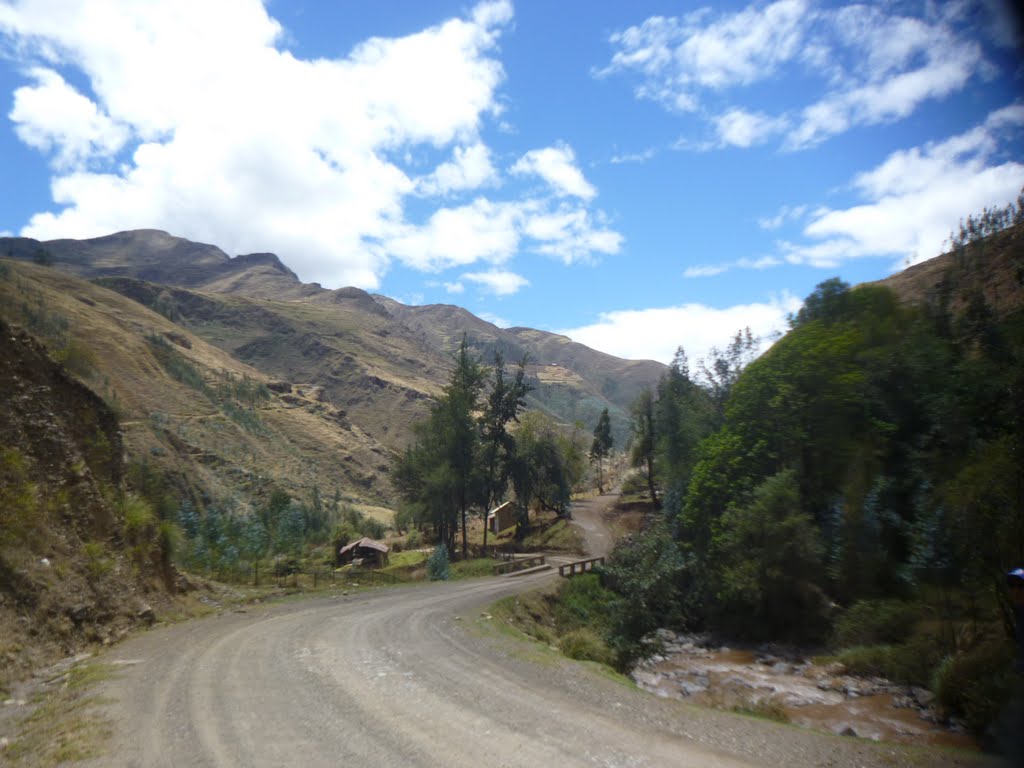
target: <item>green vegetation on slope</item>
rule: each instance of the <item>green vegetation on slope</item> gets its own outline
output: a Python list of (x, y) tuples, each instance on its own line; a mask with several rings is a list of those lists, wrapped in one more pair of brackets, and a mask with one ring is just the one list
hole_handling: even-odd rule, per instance
[[(1002, 575), (1024, 559), (1024, 312), (1018, 299), (1024, 291), (1024, 228), (1015, 205), (985, 225), (969, 219), (933, 301), (909, 306), (883, 284), (851, 288), (835, 279), (821, 283), (791, 322), (791, 331), (760, 358), (746, 366), (742, 334), (697, 378), (691, 378), (682, 352), (659, 385), (653, 409), (634, 409), (646, 418), (635, 433), (654, 447), (652, 460), (638, 462), (660, 489), (664, 508), (651, 516), (646, 531), (617, 547), (601, 578), (614, 593), (604, 637), (626, 667), (644, 650), (639, 639), (658, 626), (713, 631), (735, 639), (788, 641), (831, 645), (850, 670), (934, 688), (947, 712), (961, 715), (980, 734), (1009, 696), (1011, 620)], [(1012, 267), (1006, 276), (986, 273), (995, 256)], [(993, 303), (992, 282), (1000, 284), (1005, 303)]]

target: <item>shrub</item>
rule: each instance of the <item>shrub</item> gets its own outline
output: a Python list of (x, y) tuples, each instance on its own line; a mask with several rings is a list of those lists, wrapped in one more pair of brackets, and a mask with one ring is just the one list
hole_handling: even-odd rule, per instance
[(427, 561), (427, 575), (430, 580), (447, 580), (449, 577), (449, 561), (447, 549), (443, 544), (438, 544), (434, 549)]
[(409, 549), (415, 549), (421, 546), (422, 542), (422, 535), (418, 529), (412, 529), (407, 535), (405, 541), (405, 546)]
[(837, 647), (861, 646), (900, 643), (910, 637), (915, 624), (920, 619), (920, 611), (917, 606), (900, 600), (883, 599), (881, 600), (862, 600), (855, 603), (839, 617), (835, 625), (834, 640)]
[(364, 516), (361, 525), (362, 533), (370, 538), (378, 540), (384, 538), (387, 529), (384, 523), (374, 518), (368, 516)]
[(645, 496), (648, 492), (648, 488), (645, 476), (639, 472), (632, 472), (623, 479), (621, 486), (621, 493), (623, 497), (638, 496)]
[(80, 377), (89, 377), (97, 368), (97, 359), (92, 350), (74, 338), (68, 338), (65, 344), (54, 352), (53, 356), (56, 361), (63, 364), (68, 371)]
[(28, 536), (39, 523), (38, 519), (40, 506), (35, 485), (30, 481), (27, 464), (22, 454), (16, 449), (0, 449), (0, 545), (15, 543)]
[(1012, 670), (1012, 652), (1009, 644), (1002, 638), (985, 642), (970, 650), (947, 656), (936, 669), (932, 681), (932, 688), (940, 705), (947, 713), (962, 717), (970, 729), (977, 735), (983, 734), (989, 725), (995, 722), (999, 714), (1008, 703), (1011, 695), (1014, 676)]
[(863, 676), (880, 676), (896, 682), (924, 686), (928, 686), (932, 678), (932, 674), (942, 657), (942, 646), (937, 638), (924, 631), (917, 631), (903, 644), (881, 644), (851, 647), (840, 652), (837, 657), (847, 668), (850, 673)]
[(571, 631), (562, 637), (559, 642), (560, 649), (564, 655), (574, 659), (592, 661), (611, 666), (615, 663), (615, 655), (598, 635), (590, 629), (582, 628)]
[(608, 625), (608, 607), (615, 597), (615, 593), (601, 586), (598, 574), (588, 573), (566, 580), (558, 594), (558, 599), (554, 605), (554, 618), (561, 631), (570, 631), (581, 628), (588, 628), (602, 632)]
[(106, 556), (106, 549), (102, 542), (93, 541), (83, 544), (83, 550), (86, 560), (86, 571), (87, 577), (90, 583), (94, 584), (111, 571), (114, 564), (112, 560)]

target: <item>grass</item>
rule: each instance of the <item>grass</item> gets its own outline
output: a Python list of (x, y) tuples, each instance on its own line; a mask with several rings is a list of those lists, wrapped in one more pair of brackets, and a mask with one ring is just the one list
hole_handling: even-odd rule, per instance
[(493, 569), (496, 562), (493, 558), (469, 558), (471, 559), (457, 561), (450, 563), (449, 567), (450, 573), (450, 578), (454, 579), (473, 578), (495, 575)]
[(112, 676), (112, 666), (96, 663), (84, 663), (71, 668), (62, 684), (39, 695), (30, 714), (19, 723), (17, 734), (3, 754), (13, 767), (43, 768), (100, 756), (112, 732), (110, 724), (96, 711), (103, 701), (95, 692), (96, 685)]
[(550, 525), (543, 527), (536, 527), (523, 541), (524, 549), (532, 549), (578, 553), (583, 553), (583, 539), (579, 529), (573, 526), (567, 520), (557, 520)]

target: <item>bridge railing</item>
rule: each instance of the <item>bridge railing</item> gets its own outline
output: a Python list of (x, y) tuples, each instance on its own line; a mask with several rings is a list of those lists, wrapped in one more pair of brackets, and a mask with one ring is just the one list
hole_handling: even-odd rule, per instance
[(495, 575), (498, 575), (523, 570), (547, 563), (544, 555), (536, 555), (528, 557), (520, 557), (508, 560), (498, 563), (493, 566)]
[(585, 573), (593, 570), (596, 566), (604, 564), (605, 558), (602, 556), (593, 558), (577, 561), (559, 566), (559, 575), (568, 578), (575, 575)]

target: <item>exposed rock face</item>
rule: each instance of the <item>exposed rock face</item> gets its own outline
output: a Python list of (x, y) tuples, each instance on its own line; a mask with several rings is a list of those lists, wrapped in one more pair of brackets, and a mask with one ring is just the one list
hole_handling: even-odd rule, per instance
[(124, 521), (108, 498), (120, 484), (123, 472), (122, 443), (117, 417), (101, 399), (49, 358), (40, 342), (0, 321), (0, 689), (33, 667), (74, 652), (88, 644), (112, 642), (134, 624), (154, 621), (155, 614), (149, 604), (163, 599), (160, 581), (125, 555)]
[(45, 486), (56, 485), (73, 500), (77, 510), (74, 521), (78, 535), (102, 538), (112, 534), (114, 526), (109, 509), (99, 490), (99, 482), (118, 487), (123, 475), (123, 448), (117, 417), (97, 395), (74, 379), (49, 358), (41, 344), (24, 332), (16, 332), (0, 320), (0, 396), (4, 404), (0, 411), (0, 447), (16, 447), (26, 461), (32, 480)]

